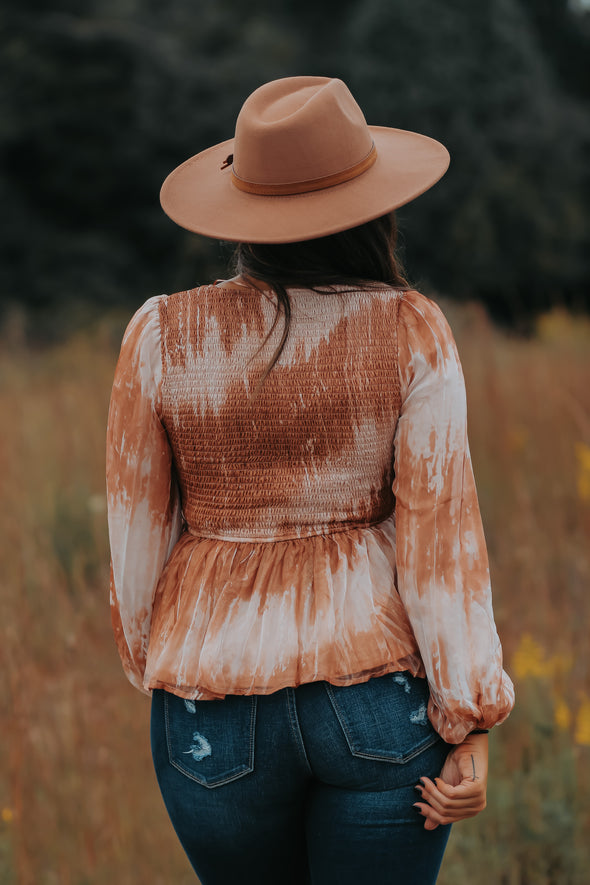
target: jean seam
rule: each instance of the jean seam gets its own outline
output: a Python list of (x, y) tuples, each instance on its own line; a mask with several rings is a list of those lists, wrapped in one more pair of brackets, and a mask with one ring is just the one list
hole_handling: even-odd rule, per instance
[(257, 708), (257, 697), (252, 695), (252, 701), (250, 715), (250, 736), (249, 759), (250, 772), (254, 770), (255, 760), (255, 732)]
[(389, 762), (395, 764), (404, 764), (412, 760), (421, 753), (435, 744), (439, 739), (438, 735), (434, 734), (416, 747), (409, 753), (398, 756), (382, 755), (374, 754), (357, 750), (350, 750), (355, 757), (369, 759), (377, 761)]
[(298, 753), (310, 774), (313, 774), (310, 762), (308, 758), (304, 743), (296, 708), (295, 693), (293, 688), (286, 688), (287, 708), (289, 723), (296, 745)]

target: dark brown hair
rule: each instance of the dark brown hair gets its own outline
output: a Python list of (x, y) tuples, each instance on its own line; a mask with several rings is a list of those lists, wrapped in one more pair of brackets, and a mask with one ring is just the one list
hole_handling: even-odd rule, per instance
[(234, 254), (234, 269), (236, 273), (267, 284), (277, 294), (277, 313), (271, 334), (281, 314), (284, 318), (283, 335), (257, 386), (258, 390), (279, 358), (287, 340), (291, 317), (291, 304), (286, 287), (304, 287), (318, 292), (330, 291), (333, 286), (346, 286), (368, 288), (376, 284), (386, 284), (406, 290), (409, 286), (396, 254), (397, 228), (395, 216), (392, 212), (357, 227), (324, 237), (305, 241), (281, 244), (238, 244)]

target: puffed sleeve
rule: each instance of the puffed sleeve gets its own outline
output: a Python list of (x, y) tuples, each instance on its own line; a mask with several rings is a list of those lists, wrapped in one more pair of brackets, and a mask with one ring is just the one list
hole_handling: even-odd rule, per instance
[(164, 565), (181, 532), (181, 514), (178, 490), (172, 467), (172, 456), (166, 432), (158, 416), (162, 373), (161, 367), (158, 298), (152, 298), (133, 317), (125, 333), (115, 375), (110, 404), (107, 437), (107, 493), (109, 534), (111, 553), (111, 613), (115, 637), (126, 675), (134, 686), (142, 690), (155, 590)]
[(515, 700), (512, 682), (502, 668), (502, 652), (493, 617), (488, 561), (467, 439), (465, 386), (453, 335), (440, 309), (430, 300), (416, 292), (405, 292), (400, 307), (398, 337), (402, 405), (395, 440), (395, 482), (398, 589), (409, 616), (424, 663), (431, 693), (428, 715), (435, 729), (448, 743), (459, 743), (474, 729), (491, 727), (507, 718)]

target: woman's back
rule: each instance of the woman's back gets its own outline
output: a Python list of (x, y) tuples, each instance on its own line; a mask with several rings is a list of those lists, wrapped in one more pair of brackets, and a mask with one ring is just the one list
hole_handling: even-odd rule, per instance
[(162, 299), (159, 303), (162, 355), (161, 417), (171, 442), (183, 500), (183, 512), (190, 531), (201, 536), (268, 541), (326, 533), (381, 521), (392, 514), (393, 439), (400, 405), (397, 329), (400, 294), (389, 287), (337, 292), (289, 291), (292, 314), (288, 340), (279, 360), (257, 394), (252, 394), (281, 333), (272, 292), (208, 286)]
[[(369, 286), (339, 291), (290, 290), (291, 316), (289, 335), (277, 362), (258, 388), (281, 328), (271, 292), (249, 287), (208, 286), (148, 301), (131, 322), (120, 357), (110, 414), (111, 522), (127, 527), (123, 535), (112, 532), (114, 617), (121, 653), (136, 648), (126, 669), (131, 680), (147, 689), (166, 687), (187, 698), (214, 698), (232, 694), (271, 693), (284, 687), (321, 680), (346, 685), (400, 669), (428, 678), (436, 690), (429, 714), (447, 740), (460, 740), (491, 707), (496, 721), (511, 704), (510, 686), (502, 682), (501, 651), (493, 621), (486, 552), (467, 445), (463, 378), (450, 329), (437, 305), (417, 292)], [(464, 613), (465, 586), (478, 605)], [(125, 600), (133, 600), (133, 618), (125, 610)]]

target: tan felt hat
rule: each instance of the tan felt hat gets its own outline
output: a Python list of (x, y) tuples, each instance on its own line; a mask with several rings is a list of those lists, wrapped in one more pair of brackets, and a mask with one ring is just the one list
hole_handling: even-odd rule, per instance
[(191, 231), (217, 239), (240, 242), (276, 243), (302, 241), (328, 235), (365, 223), (407, 203), (430, 188), (448, 170), (449, 152), (437, 141), (411, 131), (367, 125), (364, 115), (343, 81), (321, 77), (291, 77), (268, 82), (249, 95), (238, 116), (234, 137), (195, 155), (171, 172), (162, 186), (160, 197), (163, 209), (174, 222)]

